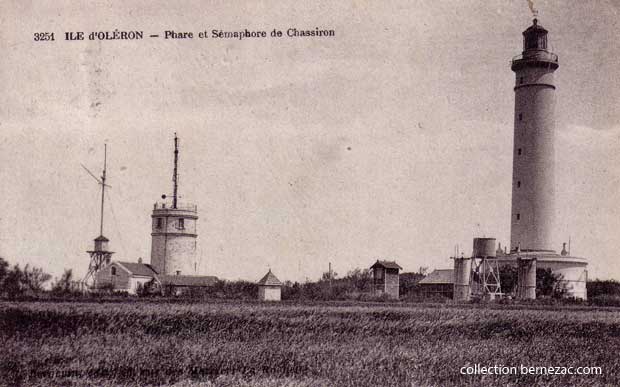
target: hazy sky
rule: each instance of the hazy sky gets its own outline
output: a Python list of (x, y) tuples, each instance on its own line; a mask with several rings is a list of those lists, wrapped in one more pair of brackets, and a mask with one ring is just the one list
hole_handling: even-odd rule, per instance
[[(514, 92), (509, 60), (522, 51), (522, 31), (532, 23), (527, 1), (263, 1), (259, 2), (191, 1), (7, 1), (0, 3), (0, 193), (0, 254), (12, 263), (31, 263), (58, 277), (66, 267), (83, 276), (99, 225), (99, 187), (80, 165), (100, 174), (105, 141), (109, 148), (109, 190), (104, 231), (118, 260), (150, 259), (151, 205), (171, 189), (173, 132), (180, 136), (180, 200), (199, 205), (198, 244), (202, 272), (230, 279), (258, 280), (270, 266), (281, 280), (315, 279), (332, 263), (337, 273), (371, 265), (377, 258), (395, 260), (408, 272), (422, 267), (447, 268), (456, 243), (469, 255), (473, 236), (495, 236), (503, 245), (509, 242)], [(620, 3), (614, 0), (580, 1), (536, 1), (541, 25), (548, 29), (551, 48), (559, 55), (560, 67), (556, 73), (557, 95), (557, 251), (571, 235), (573, 255), (590, 258), (590, 278), (620, 278), (619, 247), (620, 231)], [(146, 36), (169, 30), (184, 31), (264, 29), (335, 29), (336, 37), (229, 40), (214, 39), (114, 41), (64, 41), (64, 31), (143, 30)], [(55, 32), (56, 42), (33, 42), (33, 32)]]

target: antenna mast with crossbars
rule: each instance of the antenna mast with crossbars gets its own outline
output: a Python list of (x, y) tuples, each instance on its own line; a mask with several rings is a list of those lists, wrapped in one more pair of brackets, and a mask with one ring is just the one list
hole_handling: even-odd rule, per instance
[(96, 289), (97, 287), (96, 273), (104, 266), (110, 262), (113, 252), (108, 250), (108, 244), (109, 240), (103, 235), (104, 213), (105, 193), (106, 187), (111, 188), (106, 183), (107, 157), (107, 144), (104, 144), (104, 164), (101, 178), (98, 178), (83, 165), (82, 166), (101, 186), (101, 200), (100, 223), (100, 231), (99, 235), (94, 241), (94, 250), (87, 251), (90, 257), (89, 268), (82, 282), (87, 288)]
[(177, 207), (178, 189), (178, 157), (179, 153), (178, 144), (178, 138), (175, 131), (174, 144), (174, 159), (173, 182), (173, 206), (172, 208), (176, 209)]

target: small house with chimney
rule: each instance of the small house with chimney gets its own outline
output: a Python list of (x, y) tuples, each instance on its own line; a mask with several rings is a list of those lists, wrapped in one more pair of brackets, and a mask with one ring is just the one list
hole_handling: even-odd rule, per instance
[(152, 265), (142, 263), (140, 259), (139, 262), (131, 262), (113, 261), (104, 267), (95, 274), (95, 287), (99, 290), (108, 290), (114, 292), (126, 292), (133, 295), (137, 294), (141, 287), (147, 288), (149, 292), (156, 292), (165, 295), (180, 295), (197, 288), (207, 288), (211, 287), (217, 283), (218, 278), (214, 276), (167, 275), (158, 273)]
[(126, 292), (130, 294), (136, 294), (140, 286), (143, 286), (153, 280), (157, 273), (149, 264), (130, 262), (113, 261), (107, 265), (95, 274), (95, 288), (102, 290), (107, 289), (111, 291), (120, 292)]

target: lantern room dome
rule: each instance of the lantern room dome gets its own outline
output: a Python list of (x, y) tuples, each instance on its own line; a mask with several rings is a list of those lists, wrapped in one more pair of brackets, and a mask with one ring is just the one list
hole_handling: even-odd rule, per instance
[(548, 32), (545, 28), (538, 24), (538, 20), (535, 18), (532, 25), (526, 29), (523, 33), (523, 51), (534, 50), (547, 50), (547, 36)]

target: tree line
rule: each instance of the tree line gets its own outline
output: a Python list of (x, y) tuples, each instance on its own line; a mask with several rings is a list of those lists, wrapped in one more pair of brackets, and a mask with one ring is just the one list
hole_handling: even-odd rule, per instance
[[(341, 277), (335, 272), (326, 272), (316, 281), (297, 282), (285, 281), (282, 287), (282, 300), (374, 300), (382, 297), (373, 295), (372, 288), (373, 282), (371, 269), (354, 268)], [(52, 276), (40, 268), (27, 264), (22, 267), (18, 264), (10, 265), (8, 261), (0, 256), (0, 298), (13, 299), (28, 297), (37, 297), (45, 293), (56, 297), (77, 296), (82, 293), (75, 289), (75, 279), (71, 269), (66, 269), (60, 277), (52, 281)], [(247, 281), (234, 281), (218, 280), (214, 285), (207, 288), (189, 289), (183, 296), (191, 298), (242, 299), (256, 299), (258, 290), (257, 284)], [(589, 280), (587, 284), (589, 303), (599, 305), (620, 306), (620, 282), (613, 280)], [(538, 269), (536, 277), (537, 296), (542, 297), (562, 298), (566, 290), (560, 276), (549, 270)], [(400, 291), (401, 299), (412, 300), (419, 298), (419, 289), (418, 282), (426, 276), (428, 268), (420, 267), (417, 272), (405, 273), (400, 274)], [(516, 288), (517, 277), (516, 268), (508, 267), (499, 271), (503, 291), (510, 293)], [(141, 296), (154, 296), (145, 288), (141, 288), (137, 295)], [(108, 292), (99, 291), (110, 295), (117, 294), (111, 288)]]
[[(11, 265), (4, 258), (0, 257), (0, 297), (4, 298), (13, 299), (25, 296), (36, 296), (47, 290), (46, 285), (52, 280), (52, 276), (41, 269), (27, 264), (21, 268), (19, 264)], [(51, 285), (50, 290), (55, 293), (66, 293), (71, 291), (73, 282), (73, 275), (71, 269), (67, 269), (60, 278), (54, 281)]]

